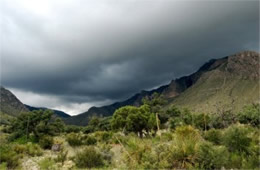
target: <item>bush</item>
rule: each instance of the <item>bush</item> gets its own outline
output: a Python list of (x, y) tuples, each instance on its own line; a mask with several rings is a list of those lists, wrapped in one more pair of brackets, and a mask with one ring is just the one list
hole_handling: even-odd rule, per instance
[(249, 106), (248, 106), (243, 109), (243, 111), (238, 114), (238, 118), (240, 123), (247, 124), (249, 124), (256, 127), (259, 127), (260, 123), (260, 104), (254, 104)]
[(199, 131), (190, 126), (183, 126), (177, 128), (174, 135), (174, 139), (169, 148), (169, 155), (167, 159), (168, 162), (171, 166), (168, 168), (182, 168), (180, 169), (187, 168), (191, 168), (195, 165), (196, 161), (196, 158), (197, 148), (202, 139), (199, 133)]
[(62, 164), (63, 165), (67, 158), (68, 151), (64, 151), (64, 149), (62, 149), (58, 154), (56, 158), (54, 159), (56, 163), (57, 162), (61, 162)]
[(41, 137), (39, 141), (39, 145), (44, 149), (51, 149), (52, 146), (54, 142), (53, 137), (49, 136), (45, 136)]
[(2, 162), (4, 163), (0, 163), (0, 170), (7, 170), (8, 169), (7, 164), (6, 162)]
[(121, 144), (126, 144), (129, 138), (128, 136), (124, 136), (118, 133), (115, 133), (112, 138), (111, 141), (112, 144), (118, 144), (123, 143)]
[(13, 150), (18, 154), (26, 154), (27, 150), (27, 149), (26, 145), (18, 144), (14, 144), (12, 147)]
[(42, 154), (42, 150), (39, 146), (39, 145), (31, 143), (28, 143), (24, 145), (22, 144), (14, 144), (11, 149), (14, 151), (16, 152), (14, 153), (21, 154), (26, 154), (30, 156), (41, 156)]
[(173, 117), (175, 118), (170, 118), (169, 122), (171, 130), (172, 129), (176, 129), (177, 127), (185, 125), (184, 121), (179, 117)]
[(88, 135), (84, 141), (84, 144), (89, 145), (94, 145), (98, 142), (97, 141), (94, 137), (89, 136)]
[(77, 133), (78, 134), (74, 133), (71, 133), (67, 135), (66, 140), (68, 141), (69, 145), (74, 146), (79, 146), (83, 144), (83, 140), (81, 135)]
[(208, 143), (201, 143), (203, 144), (199, 145), (198, 154), (197, 158), (196, 163), (198, 163), (198, 167), (201, 169), (220, 169), (227, 164), (228, 160), (228, 153), (227, 149), (223, 146), (214, 146), (213, 144), (206, 142)]
[(55, 164), (54, 159), (53, 161), (50, 157), (46, 157), (48, 158), (45, 158), (40, 161), (39, 161), (38, 165), (39, 164), (41, 170), (55, 170)]
[(141, 140), (140, 138), (136, 137), (131, 137), (128, 141), (126, 147), (127, 150), (123, 156), (123, 160), (126, 164), (129, 169), (155, 169), (158, 164), (156, 157), (156, 155), (152, 153), (151, 141), (147, 140)]
[(31, 156), (41, 156), (43, 154), (42, 150), (39, 145), (30, 143), (29, 143), (26, 145), (27, 149), (27, 154)]
[(223, 141), (225, 145), (229, 150), (229, 151), (234, 152), (240, 152), (249, 153), (249, 147), (251, 142), (251, 138), (248, 137), (248, 128), (247, 128), (243, 126), (238, 124), (239, 125), (233, 125), (231, 126), (227, 129), (226, 130), (224, 134), (224, 141)]
[(0, 145), (0, 164), (5, 163), (8, 168), (13, 169), (19, 165), (19, 155), (13, 150), (12, 149), (10, 145), (4, 144), (6, 145)]
[(98, 141), (107, 142), (111, 140), (113, 135), (113, 133), (112, 132), (102, 131), (98, 131), (100, 132), (95, 132), (94, 136), (95, 136)]
[(212, 129), (209, 130), (204, 133), (204, 138), (209, 141), (217, 145), (220, 145), (222, 141), (223, 137), (222, 139), (222, 134), (220, 130)]
[(173, 134), (169, 132), (165, 132), (161, 134), (161, 140), (164, 141), (169, 142), (167, 141), (172, 141), (173, 139)]
[(65, 126), (65, 129), (64, 129), (66, 133), (73, 133), (71, 132), (77, 133), (81, 131), (81, 127), (73, 125), (69, 125)]
[(103, 165), (104, 164), (103, 161), (101, 154), (99, 152), (98, 153), (94, 147), (90, 147), (90, 146), (86, 148), (81, 152), (77, 153), (73, 160), (78, 168), (90, 168), (99, 167)]
[(206, 130), (210, 128), (209, 126), (211, 119), (210, 121), (211, 117), (207, 114), (193, 114), (193, 120), (195, 127), (202, 130)]

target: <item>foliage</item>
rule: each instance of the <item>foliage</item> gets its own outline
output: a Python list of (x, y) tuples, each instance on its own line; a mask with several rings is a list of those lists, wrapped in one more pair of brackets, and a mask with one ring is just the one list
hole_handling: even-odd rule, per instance
[(66, 125), (64, 131), (67, 133), (73, 133), (71, 132), (77, 133), (81, 131), (81, 127), (74, 125)]
[(42, 150), (38, 144), (28, 143), (26, 145), (26, 154), (30, 155), (31, 156), (41, 156), (43, 154)]
[(179, 117), (181, 115), (181, 111), (177, 106), (173, 105), (171, 107), (166, 110), (166, 114), (170, 117)]
[(208, 114), (194, 114), (193, 117), (193, 123), (195, 127), (202, 130), (206, 130), (210, 128), (211, 118)]
[(253, 105), (246, 106), (243, 110), (243, 111), (238, 114), (238, 116), (239, 122), (245, 124), (249, 124), (256, 127), (259, 127), (260, 123), (260, 104), (251, 104)]
[(6, 144), (4, 145), (0, 145), (0, 164), (5, 163), (8, 168), (13, 169), (19, 165), (19, 155), (13, 150), (12, 149), (10, 145)]
[(69, 151), (66, 151), (62, 148), (60, 152), (59, 152), (57, 156), (54, 160), (56, 162), (61, 162), (62, 164), (63, 165), (67, 158), (68, 152)]
[(51, 120), (53, 113), (53, 111), (47, 110), (34, 110), (34, 111), (26, 113), (20, 114), (11, 124), (11, 125), (10, 129), (13, 133), (10, 139), (10, 141), (14, 140), (26, 134), (26, 135), (28, 139), (31, 132), (34, 136), (38, 141), (40, 137), (44, 135), (53, 135), (62, 130), (58, 130), (56, 129), (62, 128), (61, 125), (62, 123), (58, 120), (53, 122)]
[(161, 111), (160, 110), (162, 107), (166, 102), (166, 101), (159, 93), (155, 92), (156, 93), (153, 93), (151, 97), (144, 97), (142, 101), (144, 105), (148, 105), (151, 109), (151, 110), (153, 113), (157, 113)]
[(44, 149), (51, 149), (52, 146), (54, 142), (53, 137), (45, 135), (46, 136), (42, 136), (39, 141), (39, 145)]
[(82, 134), (76, 133), (71, 133), (67, 135), (66, 138), (66, 139), (69, 144), (69, 145), (74, 146), (79, 146), (83, 144), (83, 139), (81, 135)]
[(93, 147), (89, 146), (90, 147), (86, 147), (82, 152), (78, 152), (76, 155), (73, 160), (78, 168), (91, 168), (103, 166), (103, 159), (100, 153)]
[(155, 116), (149, 111), (151, 111), (150, 107), (147, 105), (143, 105), (140, 107), (128, 106), (122, 107), (116, 110), (112, 118), (111, 124), (113, 129), (120, 129), (127, 132), (132, 132), (139, 133), (141, 136), (141, 138), (143, 134), (143, 130), (150, 131), (152, 126), (156, 123), (150, 121), (156, 121), (152, 118), (150, 119), (151, 116)]
[(107, 143), (107, 142), (111, 141), (113, 134), (111, 131), (97, 131), (99, 132), (95, 132), (94, 135), (95, 137), (98, 141)]
[(39, 161), (38, 165), (39, 164), (41, 170), (55, 170), (55, 164), (54, 160), (49, 157), (48, 157), (46, 158), (45, 158), (40, 161)]
[(252, 139), (248, 137), (248, 129), (244, 126), (238, 124), (236, 125), (232, 125), (228, 128), (226, 130), (224, 134), (224, 137), (223, 142), (228, 149), (232, 152), (240, 152), (249, 153), (249, 148), (251, 140)]
[(140, 168), (148, 169), (152, 169), (156, 168), (157, 164), (155, 155), (153, 154), (152, 153), (152, 149), (151, 144), (147, 140), (145, 141), (141, 139), (136, 137), (132, 137), (127, 141), (126, 148), (127, 150), (124, 155), (123, 160), (126, 165), (131, 169), (142, 169)]
[(97, 139), (96, 141), (95, 137), (90, 136), (86, 136), (86, 138), (84, 140), (84, 144), (89, 145), (95, 145), (97, 143)]
[(221, 167), (226, 166), (226, 165), (228, 161), (228, 153), (227, 149), (223, 146), (215, 146), (211, 143), (205, 142), (201, 144), (200, 143), (198, 150), (198, 154), (196, 162), (197, 163), (199, 168), (202, 169), (221, 169)]
[(173, 142), (170, 147), (170, 151), (167, 162), (172, 165), (171, 166), (170, 168), (182, 168), (180, 169), (186, 168), (190, 168), (194, 166), (196, 162), (197, 153), (197, 149), (202, 139), (200, 135), (198, 130), (195, 129), (191, 126), (183, 126), (176, 128), (176, 129)]
[(204, 133), (204, 138), (209, 141), (217, 145), (220, 145), (223, 139), (222, 133), (221, 130), (213, 129), (211, 129), (207, 131)]
[(24, 144), (14, 144), (11, 149), (17, 153), (17, 154), (21, 154), (23, 155), (25, 154), (31, 156), (41, 156), (43, 154), (42, 150), (39, 146), (38, 144), (34, 144), (29, 142), (30, 143)]
[(8, 169), (7, 164), (6, 162), (2, 162), (4, 163), (0, 163), (0, 170), (7, 170)]

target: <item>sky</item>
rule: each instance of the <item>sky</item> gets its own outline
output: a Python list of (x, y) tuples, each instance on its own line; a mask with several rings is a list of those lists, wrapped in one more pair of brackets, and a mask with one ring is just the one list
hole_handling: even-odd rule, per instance
[(259, 51), (259, 1), (192, 0), (188, 1), (172, 0), (0, 0), (0, 84), (13, 92), (23, 103), (39, 107), (45, 107), (62, 110), (69, 114), (74, 115), (87, 111), (91, 106), (100, 106), (127, 99), (142, 90), (149, 90), (168, 83), (173, 79), (193, 73), (203, 64), (213, 58), (221, 58), (245, 50)]

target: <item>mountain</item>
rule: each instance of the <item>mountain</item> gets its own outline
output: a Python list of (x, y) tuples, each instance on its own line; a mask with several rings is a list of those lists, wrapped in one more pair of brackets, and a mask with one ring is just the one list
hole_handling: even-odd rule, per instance
[[(44, 110), (49, 108), (40, 108), (34, 107), (27, 105), (23, 104), (12, 92), (1, 86), (0, 93), (0, 109), (1, 117), (2, 119), (4, 115), (5, 117), (10, 116), (18, 116), (20, 113), (34, 110), (38, 110), (42, 109)], [(54, 111), (54, 115), (55, 115), (62, 118), (67, 118), (71, 116), (59, 110), (48, 109)]]
[(244, 105), (256, 102), (259, 102), (259, 53), (254, 52), (250, 51), (245, 51), (220, 59), (216, 60), (212, 60), (207, 63), (200, 68), (199, 71), (187, 77), (186, 84), (192, 84), (186, 90), (177, 97), (173, 99), (168, 105), (174, 104), (180, 106), (189, 108), (196, 112), (210, 112), (214, 113), (222, 109), (228, 110), (231, 109), (234, 111), (239, 111)]
[(259, 53), (251, 51), (245, 51), (233, 55), (218, 59), (213, 59), (206, 63), (194, 73), (171, 81), (171, 83), (160, 87), (151, 91), (143, 91), (137, 94), (125, 101), (115, 103), (111, 105), (100, 107), (91, 107), (88, 111), (78, 115), (66, 119), (67, 124), (86, 125), (90, 116), (94, 115), (101, 116), (111, 116), (115, 110), (123, 106), (130, 105), (140, 105), (143, 97), (150, 96), (155, 92), (162, 94), (168, 101), (167, 107), (174, 104), (183, 107), (187, 107), (196, 112), (215, 112), (221, 108), (227, 109), (231, 107), (235, 110), (240, 110), (245, 104), (249, 104), (255, 102), (259, 102)]
[(71, 116), (66, 113), (62, 111), (51, 109), (50, 109), (43, 107), (35, 107), (27, 105), (25, 105), (26, 108), (31, 111), (36, 110), (52, 110), (56, 116), (63, 118), (67, 118)]
[(18, 116), (20, 113), (29, 111), (18, 98), (14, 95), (8, 90), (1, 86), (0, 89), (0, 109), (1, 113), (2, 113), (13, 116)]

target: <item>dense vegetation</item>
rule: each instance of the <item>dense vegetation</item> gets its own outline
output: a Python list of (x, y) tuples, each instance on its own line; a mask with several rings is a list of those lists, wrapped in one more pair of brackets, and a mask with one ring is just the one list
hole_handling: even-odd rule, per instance
[[(0, 162), (0, 168), (16, 168), (20, 167), (24, 168), (24, 162), (29, 159), (38, 158), (37, 166), (41, 169), (98, 168), (145, 169), (219, 169), (223, 168), (230, 169), (258, 169), (260, 164), (259, 153), (260, 148), (259, 144), (260, 104), (254, 104), (247, 106), (240, 113), (234, 113), (231, 109), (217, 114), (193, 113), (187, 109), (179, 108), (173, 105), (167, 109), (162, 107), (165, 102), (159, 95), (155, 94), (150, 98), (143, 99), (143, 105), (138, 107), (132, 106), (127, 106), (117, 109), (112, 117), (100, 118), (102, 117), (93, 117), (89, 122), (88, 126), (82, 127), (65, 125), (61, 120), (53, 117), (53, 112), (46, 110), (40, 110), (22, 114), (17, 118), (12, 120), (10, 124), (4, 124), (1, 129)], [(62, 147), (57, 151), (53, 151), (52, 146), (56, 144)]]

